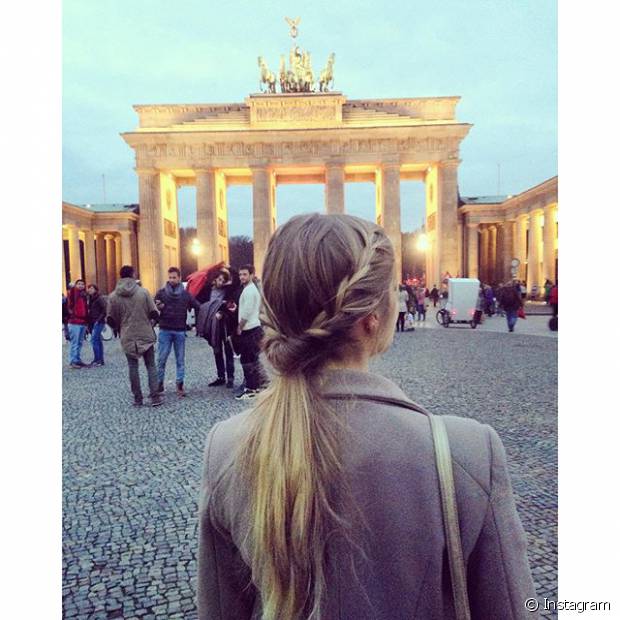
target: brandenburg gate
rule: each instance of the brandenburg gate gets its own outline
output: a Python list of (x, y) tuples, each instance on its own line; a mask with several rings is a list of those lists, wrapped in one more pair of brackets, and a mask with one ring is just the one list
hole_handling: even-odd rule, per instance
[(183, 185), (196, 185), (197, 235), (203, 249), (198, 268), (228, 259), (226, 187), (236, 184), (252, 184), (254, 261), (259, 275), (268, 241), (276, 226), (276, 185), (290, 183), (325, 183), (325, 210), (329, 213), (345, 213), (345, 182), (374, 182), (376, 190), (376, 222), (384, 227), (395, 246), (399, 272), (401, 259), (401, 180), (420, 180), (426, 184), (427, 281), (439, 282), (441, 274), (461, 272), (462, 250), (459, 233), (457, 176), (460, 144), (472, 125), (456, 121), (455, 109), (460, 97), (349, 100), (339, 92), (267, 93), (250, 95), (244, 103), (163, 105), (135, 105), (139, 120), (138, 129), (121, 135), (134, 150), (139, 184), (139, 262), (142, 284), (153, 291), (165, 281), (168, 266), (180, 263), (176, 189)]

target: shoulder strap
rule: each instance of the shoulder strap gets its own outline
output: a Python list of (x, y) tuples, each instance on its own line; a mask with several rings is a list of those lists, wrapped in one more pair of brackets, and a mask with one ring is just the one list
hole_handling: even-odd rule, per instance
[(324, 395), (326, 399), (347, 400), (363, 400), (403, 407), (426, 415), (429, 420), (435, 453), (436, 467), (438, 473), (444, 530), (447, 548), (456, 616), (456, 620), (471, 620), (468, 596), (466, 572), (461, 542), (451, 455), (448, 436), (444, 420), (439, 416), (434, 415), (410, 401), (396, 398), (374, 395), (353, 395), (344, 393)]

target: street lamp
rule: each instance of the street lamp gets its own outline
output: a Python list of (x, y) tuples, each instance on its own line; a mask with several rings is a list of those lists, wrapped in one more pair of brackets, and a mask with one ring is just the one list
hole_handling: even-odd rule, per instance
[(429, 247), (429, 243), (428, 238), (426, 234), (422, 233), (418, 238), (416, 246), (418, 250), (422, 252), (426, 252), (427, 251)]
[(190, 247), (190, 249), (193, 255), (198, 256), (202, 253), (202, 247), (199, 240), (196, 238), (194, 238)]

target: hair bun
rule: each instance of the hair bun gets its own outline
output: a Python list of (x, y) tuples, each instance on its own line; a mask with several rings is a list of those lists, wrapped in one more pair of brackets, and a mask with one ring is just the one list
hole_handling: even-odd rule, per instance
[(283, 375), (293, 375), (316, 369), (320, 364), (324, 356), (325, 344), (326, 339), (330, 337), (330, 332), (324, 329), (312, 328), (299, 335), (286, 335), (267, 327), (263, 344), (263, 350), (270, 363), (277, 372)]

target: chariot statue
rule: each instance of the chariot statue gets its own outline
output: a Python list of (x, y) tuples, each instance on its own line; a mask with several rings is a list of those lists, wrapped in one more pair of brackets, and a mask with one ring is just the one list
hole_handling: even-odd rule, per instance
[[(259, 55), (258, 60), (260, 71), (260, 92), (276, 93), (276, 83), (279, 83), (281, 93), (310, 92), (317, 92), (316, 80), (313, 72), (310, 52), (301, 49), (295, 42), (298, 32), (298, 27), (301, 18), (298, 17), (294, 19), (286, 17), (286, 21), (291, 28), (290, 35), (293, 40), (293, 44), (289, 53), (289, 66), (287, 70), (284, 54), (280, 58), (279, 70), (277, 76), (270, 71), (263, 57)], [(318, 86), (318, 92), (328, 92), (333, 86), (334, 81), (333, 68), (335, 56), (332, 52), (328, 58), (326, 67), (321, 71)]]

